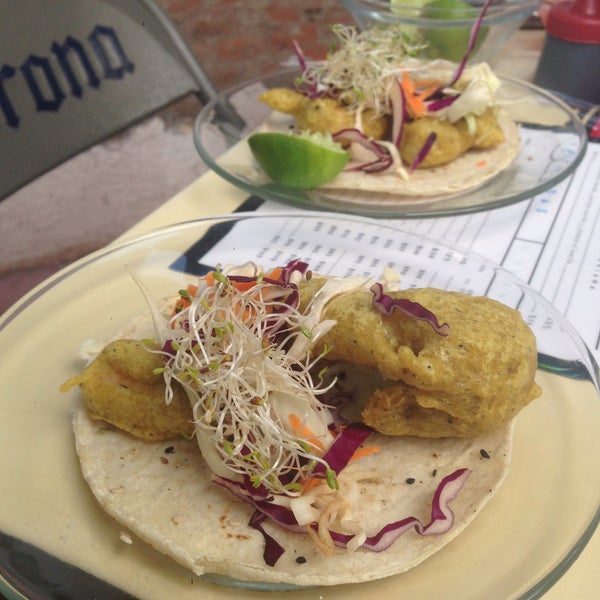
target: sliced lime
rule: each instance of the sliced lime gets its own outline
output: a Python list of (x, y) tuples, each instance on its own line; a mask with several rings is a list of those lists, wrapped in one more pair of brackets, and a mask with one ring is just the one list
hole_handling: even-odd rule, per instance
[[(434, 28), (424, 31), (424, 40), (429, 46), (427, 51), (430, 58), (441, 58), (456, 62), (461, 61), (467, 50), (470, 34), (470, 27), (444, 27), (442, 28)], [(473, 5), (461, 0), (433, 0), (425, 5), (422, 14), (424, 18), (444, 20), (451, 20), (462, 19), (474, 9)], [(475, 50), (487, 34), (487, 28), (481, 28), (478, 34)], [(474, 13), (473, 21), (475, 21), (476, 13)]]
[[(428, 0), (392, 0), (390, 1), (392, 12), (394, 12), (399, 9), (406, 8), (419, 8), (423, 6)], [(395, 10), (394, 6), (398, 7)]]
[(333, 141), (330, 136), (318, 133), (309, 134), (305, 133), (298, 135), (282, 133), (255, 133), (248, 138), (248, 143), (256, 160), (264, 172), (275, 182), (292, 188), (305, 189), (312, 189), (320, 186), (336, 177), (349, 160), (349, 156), (340, 145)]
[[(427, 1), (428, 0), (391, 0), (390, 3), (391, 12), (397, 14), (400, 19), (407, 16), (411, 17), (418, 16), (418, 9), (422, 8)], [(419, 41), (419, 33), (416, 26), (406, 25), (402, 25), (401, 28), (407, 36)]]

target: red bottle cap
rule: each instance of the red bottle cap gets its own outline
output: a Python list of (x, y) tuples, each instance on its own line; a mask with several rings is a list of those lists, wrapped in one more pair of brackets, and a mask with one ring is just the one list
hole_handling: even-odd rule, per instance
[(587, 44), (600, 44), (600, 0), (567, 0), (558, 2), (552, 5), (547, 18), (546, 27), (547, 32), (556, 37), (571, 42)]

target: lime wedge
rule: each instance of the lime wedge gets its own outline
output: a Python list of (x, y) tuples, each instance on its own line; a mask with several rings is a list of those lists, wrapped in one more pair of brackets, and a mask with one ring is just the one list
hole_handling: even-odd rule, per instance
[(419, 8), (423, 6), (428, 0), (391, 0), (390, 3), (392, 8), (392, 12), (394, 12), (394, 4), (400, 8)]
[(340, 145), (333, 141), (330, 136), (319, 133), (304, 133), (297, 135), (282, 133), (255, 133), (248, 138), (248, 143), (253, 155), (264, 172), (275, 182), (291, 188), (304, 189), (312, 189), (320, 186), (336, 177), (349, 160), (349, 156)]
[[(416, 10), (423, 7), (428, 0), (390, 0), (390, 4), (391, 12), (397, 14), (400, 18), (408, 16), (415, 17), (419, 14)], [(400, 30), (404, 31), (407, 36), (414, 38), (418, 40), (419, 32), (416, 26), (402, 25)]]
[[(467, 51), (470, 34), (470, 27), (449, 27), (447, 28), (434, 28), (424, 31), (424, 40), (429, 46), (427, 51), (430, 58), (441, 58), (455, 62), (459, 62)], [(474, 6), (461, 0), (433, 0), (424, 6), (422, 16), (431, 19), (448, 20), (464, 18), (465, 9), (472, 10)], [(487, 28), (482, 28), (479, 32), (475, 49), (477, 49), (487, 34)]]

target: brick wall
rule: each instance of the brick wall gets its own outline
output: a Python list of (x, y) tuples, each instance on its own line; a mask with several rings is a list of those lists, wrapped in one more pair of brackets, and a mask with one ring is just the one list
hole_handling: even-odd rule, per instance
[(334, 23), (351, 23), (352, 19), (339, 0), (159, 0), (160, 5), (167, 11), (200, 60), (217, 88), (223, 89), (258, 75), (275, 70), (281, 63), (292, 55), (291, 39), (296, 39), (310, 58), (322, 58), (334, 40), (328, 26)]

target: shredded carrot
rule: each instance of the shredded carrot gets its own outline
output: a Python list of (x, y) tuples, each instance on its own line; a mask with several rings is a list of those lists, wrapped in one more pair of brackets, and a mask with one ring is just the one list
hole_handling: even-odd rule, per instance
[[(234, 288), (241, 292), (247, 291), (256, 285), (257, 281), (254, 279), (247, 281), (236, 281), (230, 279), (230, 282)], [(213, 270), (204, 276), (204, 280), (209, 287), (214, 286), (217, 280)]]
[[(190, 306), (191, 302), (190, 298), (196, 295), (199, 286), (191, 284), (187, 286), (188, 297), (184, 293), (177, 301), (173, 309), (172, 316), (173, 316)], [(254, 278), (247, 281), (243, 281), (229, 280), (232, 286), (238, 291), (243, 293), (251, 289), (258, 284), (259, 278)], [(214, 286), (218, 280), (215, 276), (215, 271), (210, 271), (202, 278), (208, 287)], [(283, 272), (282, 267), (277, 267), (266, 273), (265, 276), (273, 280), (279, 280)], [(250, 320), (255, 314), (249, 309), (245, 309), (241, 317), (245, 321)], [(176, 325), (172, 324), (173, 329)]]
[(203, 278), (206, 284), (210, 287), (214, 285), (216, 281), (214, 274), (214, 271), (209, 271)]
[[(190, 306), (191, 302), (190, 298), (194, 296), (198, 290), (197, 286), (189, 283), (186, 289), (188, 295), (181, 295), (175, 304), (172, 312), (172, 316), (180, 312), (189, 306)], [(174, 325), (171, 326), (174, 327)]]
[(245, 292), (249, 290), (257, 285), (257, 281), (254, 279), (249, 281), (240, 281), (230, 280), (234, 288), (240, 292)]
[(306, 493), (321, 483), (325, 481), (323, 478), (309, 477), (303, 481), (302, 486), (302, 494)]
[(280, 267), (276, 267), (264, 275), (267, 277), (276, 281), (279, 280), (284, 270)]
[(418, 95), (423, 99), (427, 99), (437, 92), (442, 87), (442, 83), (438, 80), (432, 79), (426, 79), (415, 82), (415, 89)]
[(484, 159), (481, 160), (476, 163), (477, 168), (478, 167), (484, 167), (487, 163), (488, 162)]
[(367, 446), (358, 449), (355, 451), (349, 461), (353, 461), (355, 460), (381, 451), (381, 446)]
[(426, 100), (439, 90), (441, 82), (433, 80), (423, 80), (415, 83), (410, 76), (408, 72), (404, 71), (402, 75), (401, 86), (406, 103), (407, 111), (411, 118), (422, 118), (427, 112), (427, 108), (425, 104)]
[(407, 111), (410, 117), (417, 118), (424, 115), (425, 111), (425, 105), (421, 98), (417, 95), (414, 83), (407, 72), (403, 72), (401, 83), (401, 86), (406, 103)]
[(291, 413), (293, 414), (289, 414), (289, 418), (291, 429), (293, 434), (299, 437), (312, 443), (316, 446), (323, 452), (326, 450), (323, 444), (308, 427), (305, 426), (302, 421), (298, 415)]
[[(259, 278), (254, 278), (247, 281), (242, 281), (230, 280), (233, 287), (242, 292), (246, 291), (257, 285)], [(265, 277), (273, 280), (277, 280), (280, 278), (283, 271), (279, 266), (264, 274)], [(213, 286), (216, 281), (213, 270), (204, 276), (204, 280), (208, 286)]]
[[(350, 458), (350, 462), (369, 455), (377, 453), (383, 449), (379, 446), (368, 446), (357, 449)], [(306, 493), (324, 481), (324, 478), (314, 477), (309, 477), (302, 482), (302, 494)], [(296, 415), (290, 415), (290, 421), (292, 421), (292, 417), (296, 425), (301, 428), (302, 425), (299, 419)]]

